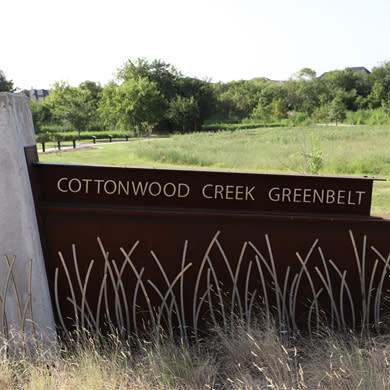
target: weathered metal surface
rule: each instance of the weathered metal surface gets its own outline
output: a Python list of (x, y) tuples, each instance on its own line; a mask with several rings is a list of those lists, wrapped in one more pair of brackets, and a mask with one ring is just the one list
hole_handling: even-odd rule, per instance
[(103, 205), (111, 205), (117, 207), (151, 207), (224, 210), (246, 212), (260, 212), (299, 213), (369, 215), (370, 211), (373, 178), (368, 178), (292, 175), (207, 171), (91, 166), (48, 164), (39, 164), (36, 168), (40, 178), (40, 185), (43, 190), (41, 202), (83, 203)]
[[(226, 172), (85, 166), (32, 163), (36, 201), (45, 253), (46, 265), (53, 297), (61, 309), (62, 319), (57, 315), (57, 321), (64, 321), (68, 326), (79, 319), (83, 311), (87, 313), (82, 321), (84, 326), (98, 327), (110, 320), (117, 326), (133, 330), (145, 322), (162, 321), (192, 327), (212, 325), (227, 318), (224, 310), (232, 307), (246, 320), (256, 305), (266, 306), (281, 320), (287, 321), (290, 328), (313, 326), (326, 316), (336, 326), (358, 326), (364, 316), (363, 323), (382, 313), (381, 298), (375, 296), (390, 287), (386, 263), (389, 250), (390, 220), (369, 216), (373, 179), (240, 173)], [(277, 192), (285, 201), (275, 201)], [(319, 190), (325, 193), (321, 204)], [(150, 306), (156, 318), (151, 319)]]

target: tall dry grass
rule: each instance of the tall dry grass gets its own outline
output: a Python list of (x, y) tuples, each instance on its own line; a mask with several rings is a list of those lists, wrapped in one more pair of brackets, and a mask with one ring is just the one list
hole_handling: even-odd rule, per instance
[(313, 337), (292, 337), (280, 332), (274, 325), (267, 327), (261, 322), (250, 325), (238, 322), (229, 335), (222, 331), (215, 330), (196, 347), (171, 339), (163, 334), (148, 340), (132, 340), (124, 341), (114, 336), (98, 343), (90, 337), (76, 337), (72, 340), (63, 340), (58, 354), (48, 354), (43, 350), (13, 354), (3, 350), (0, 366), (0, 390), (19, 389), (97, 390), (114, 389), (118, 390), (219, 389), (227, 390), (284, 389), (292, 390), (315, 389), (390, 389), (390, 341), (387, 336), (358, 336), (354, 334), (338, 334), (325, 329)]

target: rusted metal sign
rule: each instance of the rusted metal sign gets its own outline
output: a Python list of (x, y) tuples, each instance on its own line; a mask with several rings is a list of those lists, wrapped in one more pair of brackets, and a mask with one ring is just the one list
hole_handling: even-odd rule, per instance
[(206, 171), (95, 166), (87, 166), (48, 164), (39, 164), (36, 168), (43, 191), (41, 200), (45, 202), (78, 203), (87, 203), (91, 205), (110, 205), (116, 207), (152, 207), (227, 210), (243, 212), (263, 212), (298, 213), (369, 215), (370, 211), (373, 179), (367, 178), (315, 176)]
[(228, 326), (235, 312), (242, 320), (251, 320), (259, 305), (291, 330), (311, 328), (326, 320), (339, 328), (374, 322), (380, 324), (382, 293), (390, 287), (388, 281), (390, 220), (370, 216), (373, 179), (206, 171), (67, 165), (39, 163), (34, 150), (26, 150), (29, 162), (52, 297), (57, 307), (57, 322), (64, 327), (87, 327), (93, 330), (115, 327), (137, 333), (142, 326), (174, 326), (182, 332), (220, 325)]

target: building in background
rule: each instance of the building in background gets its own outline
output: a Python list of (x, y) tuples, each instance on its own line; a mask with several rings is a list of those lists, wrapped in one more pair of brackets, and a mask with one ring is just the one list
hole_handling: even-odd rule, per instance
[(45, 89), (31, 89), (29, 92), (29, 96), (31, 100), (37, 101), (41, 101), (42, 100), (49, 95), (50, 91)]

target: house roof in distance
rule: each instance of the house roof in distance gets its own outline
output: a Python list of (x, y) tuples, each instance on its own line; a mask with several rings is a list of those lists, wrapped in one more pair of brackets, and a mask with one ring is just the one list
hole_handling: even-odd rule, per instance
[[(364, 72), (362, 73), (370, 74), (371, 72), (366, 68), (362, 66), (357, 66), (359, 67), (348, 67), (344, 69), (352, 69), (350, 70), (354, 73)], [(326, 74), (331, 73), (329, 72), (325, 72), (319, 76), (320, 79), (326, 76)]]

